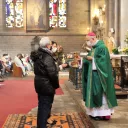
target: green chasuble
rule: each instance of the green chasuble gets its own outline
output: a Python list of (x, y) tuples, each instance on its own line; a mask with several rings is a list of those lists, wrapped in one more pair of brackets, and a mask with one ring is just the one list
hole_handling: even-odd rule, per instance
[(94, 46), (93, 47), (91, 51), (88, 56), (90, 56), (94, 57), (94, 61), (96, 66), (96, 70), (92, 70), (92, 61), (89, 61), (84, 58), (83, 61), (83, 69), (82, 76), (83, 94), (83, 100), (85, 101), (85, 105), (89, 108), (97, 107), (101, 107), (102, 105), (102, 100), (103, 94), (105, 94), (107, 99), (107, 101), (109, 108), (111, 108), (117, 106), (117, 102), (116, 98), (114, 85), (114, 81), (112, 73), (112, 69), (110, 57), (108, 50), (103, 41), (98, 41), (96, 45)]

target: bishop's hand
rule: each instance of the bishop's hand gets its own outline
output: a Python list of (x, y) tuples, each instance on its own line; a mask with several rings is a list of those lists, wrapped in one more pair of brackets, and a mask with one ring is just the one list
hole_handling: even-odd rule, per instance
[(90, 61), (94, 58), (91, 56), (87, 56), (86, 59)]

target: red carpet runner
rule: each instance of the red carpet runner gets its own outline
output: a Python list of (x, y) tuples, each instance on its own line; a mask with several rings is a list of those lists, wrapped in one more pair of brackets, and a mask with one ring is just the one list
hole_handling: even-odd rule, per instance
[[(3, 83), (6, 85), (0, 87), (0, 128), (1, 128), (6, 119), (9, 114), (13, 114), (18, 113), (16, 114), (23, 113), (27, 113), (33, 108), (37, 106), (37, 96), (34, 89), (33, 80), (7, 80)], [(60, 87), (56, 92), (56, 95), (62, 95), (63, 93), (63, 92)], [(60, 80), (60, 84), (63, 84), (63, 80)]]

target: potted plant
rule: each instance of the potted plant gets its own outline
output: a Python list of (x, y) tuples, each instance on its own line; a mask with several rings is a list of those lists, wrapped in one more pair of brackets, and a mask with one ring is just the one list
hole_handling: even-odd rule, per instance
[(112, 51), (113, 54), (119, 54), (118, 48), (114, 48)]

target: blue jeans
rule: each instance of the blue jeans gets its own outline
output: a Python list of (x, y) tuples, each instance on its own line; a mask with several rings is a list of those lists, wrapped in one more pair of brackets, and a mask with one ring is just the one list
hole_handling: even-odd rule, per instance
[(51, 96), (44, 96), (40, 94), (38, 94), (38, 107), (37, 122), (37, 128), (48, 128), (46, 127), (47, 123), (47, 120), (51, 112), (51, 107), (53, 102), (54, 96), (55, 95)]

